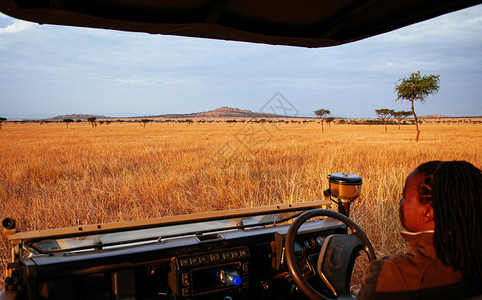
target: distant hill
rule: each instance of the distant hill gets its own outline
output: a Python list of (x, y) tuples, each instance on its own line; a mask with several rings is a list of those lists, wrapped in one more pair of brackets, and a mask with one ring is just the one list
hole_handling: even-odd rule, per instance
[(236, 108), (226, 107), (222, 107), (211, 111), (195, 113), (185, 114), (168, 114), (153, 116), (144, 116), (147, 118), (165, 118), (169, 119), (186, 118), (279, 118), (284, 116), (274, 114), (253, 112), (249, 110), (244, 110)]
[(95, 117), (98, 119), (110, 119), (110, 117), (101, 116), (97, 115), (83, 114), (71, 114), (69, 115), (63, 115), (50, 118), (46, 119), (43, 120), (48, 121), (62, 121), (65, 119), (71, 119), (75, 121), (79, 120), (81, 121), (85, 121), (88, 119), (86, 118)]

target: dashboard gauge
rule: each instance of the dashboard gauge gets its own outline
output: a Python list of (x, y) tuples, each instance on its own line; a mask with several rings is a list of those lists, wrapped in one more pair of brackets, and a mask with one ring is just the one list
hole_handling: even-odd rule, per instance
[(310, 239), (303, 240), (305, 241), (303, 242), (305, 247), (309, 249), (313, 249), (315, 247), (315, 243), (314, 239), (310, 238)]
[(296, 262), (301, 262), (304, 258), (304, 249), (298, 242), (294, 242), (294, 254)]
[(321, 236), (317, 236), (316, 239), (316, 243), (318, 246), (322, 246), (323, 242), (324, 242), (324, 238)]

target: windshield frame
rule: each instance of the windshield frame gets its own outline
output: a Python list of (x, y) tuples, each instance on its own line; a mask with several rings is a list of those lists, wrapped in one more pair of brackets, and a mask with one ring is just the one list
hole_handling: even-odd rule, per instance
[[(171, 216), (142, 220), (86, 225), (56, 229), (51, 229), (39, 231), (21, 232), (9, 236), (9, 240), (14, 244), (18, 244), (23, 252), (38, 254), (79, 251), (91, 249), (95, 250), (110, 246), (123, 245), (146, 242), (189, 235), (199, 235), (219, 231), (243, 229), (255, 226), (268, 226), (281, 223), (293, 218), (303, 211), (319, 208), (329, 208), (331, 200), (319, 200), (307, 202), (292, 203), (268, 206), (217, 211), (185, 215)], [(181, 225), (190, 225), (197, 229), (169, 234), (156, 234), (138, 238), (119, 239), (113, 242), (73, 247), (68, 247), (64, 249), (43, 249), (38, 247), (38, 243), (60, 240), (87, 239), (93, 239), (113, 233), (139, 233), (145, 230), (159, 230), (171, 227), (175, 228)], [(212, 225), (201, 230), (196, 224)], [(254, 217), (259, 217), (258, 221), (245, 222)], [(283, 214), (295, 212), (286, 216)], [(212, 226), (218, 224), (220, 226)]]

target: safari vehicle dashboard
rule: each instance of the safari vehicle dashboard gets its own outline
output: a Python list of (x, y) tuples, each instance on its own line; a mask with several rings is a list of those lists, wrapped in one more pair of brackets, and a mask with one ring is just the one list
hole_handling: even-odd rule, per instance
[[(18, 291), (19, 299), (245, 299), (301, 299), (306, 298), (299, 289), (288, 269), (285, 257), (285, 240), (292, 221), (303, 212), (329, 206), (329, 201), (307, 202), (170, 217), (140, 221), (113, 223), (31, 232), (15, 232), (13, 220), (6, 218), (3, 222), (13, 246), (13, 262), (7, 266), (6, 290)], [(326, 217), (306, 221), (298, 230), (293, 245), (294, 258), (304, 278), (315, 288), (328, 296), (332, 294), (316, 273), (316, 263), (326, 238), (335, 233), (347, 233), (347, 226), (338, 220)]]

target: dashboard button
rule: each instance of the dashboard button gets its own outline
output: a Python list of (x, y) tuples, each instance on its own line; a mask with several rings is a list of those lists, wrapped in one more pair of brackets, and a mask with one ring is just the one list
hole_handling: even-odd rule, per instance
[(191, 260), (191, 264), (199, 264), (200, 262), (200, 257), (192, 257)]
[(189, 258), (184, 258), (180, 260), (180, 265), (183, 266), (187, 266), (191, 264), (189, 263), (191, 263)]
[(249, 271), (249, 264), (247, 263), (243, 263), (242, 268), (242, 269), (244, 273), (248, 273)]
[(211, 261), (219, 261), (220, 259), (220, 254), (218, 253), (214, 253), (210, 254), (210, 257)]

